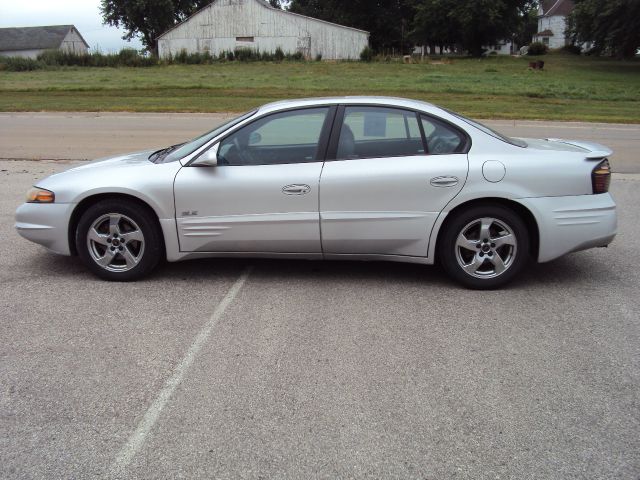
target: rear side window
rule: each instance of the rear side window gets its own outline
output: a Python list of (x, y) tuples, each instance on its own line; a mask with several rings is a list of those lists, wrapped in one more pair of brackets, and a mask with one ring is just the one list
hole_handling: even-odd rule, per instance
[(466, 138), (458, 131), (445, 123), (428, 116), (421, 116), (421, 121), (425, 136), (429, 155), (464, 153), (466, 145)]
[(524, 140), (515, 138), (508, 137), (478, 122), (474, 121), (454, 112), (444, 109), (448, 113), (471, 125), (485, 133), (506, 143), (523, 148), (527, 148), (528, 144)]
[(392, 108), (378, 107), (367, 107), (354, 106), (346, 107), (337, 150), (337, 159), (354, 159), (411, 156), (425, 154), (421, 133), (416, 114), (412, 112)]

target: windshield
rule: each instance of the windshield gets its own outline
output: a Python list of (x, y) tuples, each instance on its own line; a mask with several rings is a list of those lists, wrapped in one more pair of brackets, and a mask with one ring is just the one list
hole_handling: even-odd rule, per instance
[(524, 140), (508, 137), (482, 124), (451, 111), (444, 110), (451, 114), (463, 121), (477, 128), (485, 133), (494, 137), (502, 141), (525, 149), (528, 145)]
[(254, 110), (231, 120), (219, 126), (215, 129), (193, 140), (181, 145), (176, 148), (171, 150), (169, 154), (162, 160), (162, 163), (167, 163), (175, 161), (185, 157), (191, 154), (228, 129), (232, 127), (255, 114), (258, 110)]

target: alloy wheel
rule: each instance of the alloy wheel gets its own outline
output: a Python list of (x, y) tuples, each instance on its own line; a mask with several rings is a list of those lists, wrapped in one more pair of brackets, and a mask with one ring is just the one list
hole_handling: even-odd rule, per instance
[(499, 277), (513, 265), (517, 254), (518, 246), (517, 238), (512, 228), (503, 221), (496, 218), (485, 217), (474, 220), (462, 228), (456, 240), (455, 248), (456, 258), (459, 265), (467, 274), (476, 278), (485, 279)]
[(96, 263), (104, 269), (111, 272), (126, 272), (137, 266), (143, 257), (145, 248), (145, 240), (141, 229), (130, 217), (117, 213), (110, 213), (101, 216), (93, 222), (87, 233), (87, 245), (90, 256)]

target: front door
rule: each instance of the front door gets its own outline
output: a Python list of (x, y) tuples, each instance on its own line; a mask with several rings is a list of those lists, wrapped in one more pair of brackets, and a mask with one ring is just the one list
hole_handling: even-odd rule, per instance
[(282, 112), (263, 117), (241, 128), (221, 141), (218, 148), (218, 167), (186, 167), (180, 170), (175, 181), (176, 216), (181, 252), (321, 253), (319, 222), (318, 188), (324, 153), (323, 143), (330, 125), (328, 108), (323, 107)]
[(432, 228), (440, 212), (459, 192), (465, 183), (468, 171), (467, 136), (449, 124), (431, 117), (400, 109), (370, 106), (346, 106), (342, 117), (338, 117), (339, 141), (331, 154), (336, 160), (326, 162), (322, 173), (320, 199), (322, 242), (324, 254), (363, 254), (426, 257)]

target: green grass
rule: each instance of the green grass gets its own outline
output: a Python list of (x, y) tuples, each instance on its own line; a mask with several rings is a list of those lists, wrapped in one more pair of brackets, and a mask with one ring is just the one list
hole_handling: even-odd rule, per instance
[(391, 63), (223, 63), (211, 65), (163, 66), (144, 68), (83, 68), (73, 67), (31, 72), (0, 72), (0, 111), (93, 111), (184, 112), (234, 112), (247, 110), (267, 102), (286, 98), (372, 94), (398, 96), (426, 100), (477, 118), (572, 120), (632, 123), (640, 123), (640, 62), (593, 58), (555, 54), (545, 56), (545, 71), (532, 71), (527, 68), (530, 58), (499, 57), (482, 59), (455, 59), (448, 63), (413, 64)]

